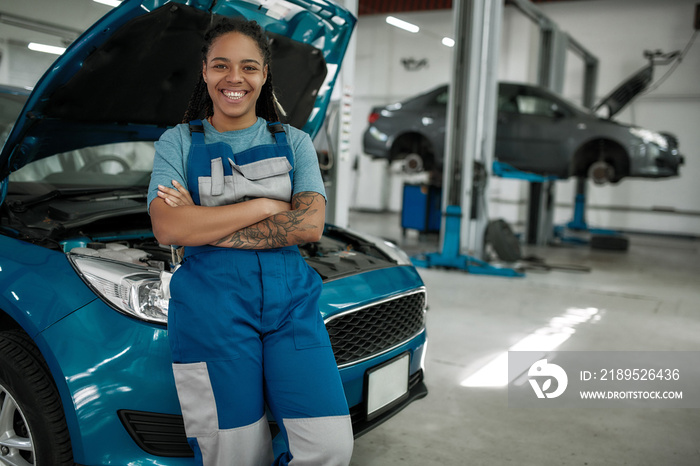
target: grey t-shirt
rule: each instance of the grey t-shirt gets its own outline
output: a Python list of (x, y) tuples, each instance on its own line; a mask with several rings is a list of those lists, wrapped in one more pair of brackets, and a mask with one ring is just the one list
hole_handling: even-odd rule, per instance
[[(173, 187), (172, 180), (176, 181), (189, 190), (187, 182), (186, 170), (191, 143), (189, 124), (180, 124), (164, 132), (155, 145), (154, 165), (148, 192), (148, 206), (157, 197), (158, 185)], [(314, 146), (308, 134), (288, 125), (284, 125), (288, 142), (294, 155), (292, 195), (301, 192), (310, 191), (320, 193), (325, 197), (325, 191)], [(275, 143), (264, 119), (258, 118), (257, 122), (251, 127), (240, 130), (220, 133), (207, 121), (203, 120), (205, 139), (206, 144), (223, 142), (229, 145), (235, 154), (258, 145)]]

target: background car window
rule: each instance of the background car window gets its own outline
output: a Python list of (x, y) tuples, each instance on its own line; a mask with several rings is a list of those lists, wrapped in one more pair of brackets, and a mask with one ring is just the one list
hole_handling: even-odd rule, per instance
[(448, 102), (449, 98), (449, 93), (447, 90), (437, 95), (435, 100), (436, 104), (443, 106), (446, 106)]
[(556, 103), (548, 99), (536, 96), (524, 96), (522, 95), (517, 97), (517, 103), (518, 111), (522, 114), (534, 115), (550, 117), (554, 117), (557, 107)]
[(113, 185), (131, 186), (137, 184), (148, 183), (149, 176), (153, 166), (154, 150), (153, 142), (124, 142), (84, 148), (77, 150), (61, 153), (36, 161), (11, 174), (9, 178), (11, 182), (47, 182), (52, 184)]
[(498, 96), (498, 111), (508, 112), (513, 113), (518, 113), (518, 105), (515, 96), (509, 95), (504, 95), (502, 94)]

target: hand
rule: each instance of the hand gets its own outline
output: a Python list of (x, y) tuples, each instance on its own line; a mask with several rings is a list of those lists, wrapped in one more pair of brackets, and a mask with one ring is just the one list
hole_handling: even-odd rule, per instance
[(160, 185), (158, 187), (158, 196), (164, 200), (166, 204), (172, 207), (195, 205), (189, 193), (181, 184), (174, 180), (172, 180), (174, 189)]

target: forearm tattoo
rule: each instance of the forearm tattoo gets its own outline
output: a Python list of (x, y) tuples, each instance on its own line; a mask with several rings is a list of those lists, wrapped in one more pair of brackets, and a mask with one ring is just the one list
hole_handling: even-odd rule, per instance
[(223, 238), (214, 244), (218, 246), (246, 249), (267, 249), (281, 247), (302, 242), (299, 233), (318, 228), (318, 226), (308, 221), (308, 217), (316, 213), (318, 209), (311, 209), (313, 202), (321, 194), (313, 192), (302, 192), (295, 195), (292, 199), (292, 210), (276, 214), (258, 223), (245, 228)]

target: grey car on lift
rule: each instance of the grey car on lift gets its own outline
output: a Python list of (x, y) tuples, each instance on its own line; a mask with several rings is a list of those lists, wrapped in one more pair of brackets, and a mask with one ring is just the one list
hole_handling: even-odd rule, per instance
[[(576, 177), (589, 178), (596, 183), (617, 182), (626, 177), (662, 178), (679, 175), (679, 167), (684, 161), (678, 150), (678, 139), (670, 133), (661, 133), (635, 126), (622, 124), (610, 119), (651, 82), (652, 67), (647, 67), (636, 74), (608, 96), (593, 110), (582, 108), (539, 86), (529, 84), (501, 82), (498, 91), (498, 115), (494, 158), (522, 171), (561, 178)], [(414, 170), (441, 170), (445, 147), (446, 116), (449, 90), (446, 84), (402, 102), (373, 108), (369, 116), (369, 125), (363, 136), (363, 151), (376, 159), (404, 160), (406, 168)], [(596, 112), (607, 111), (607, 118), (599, 117)]]

